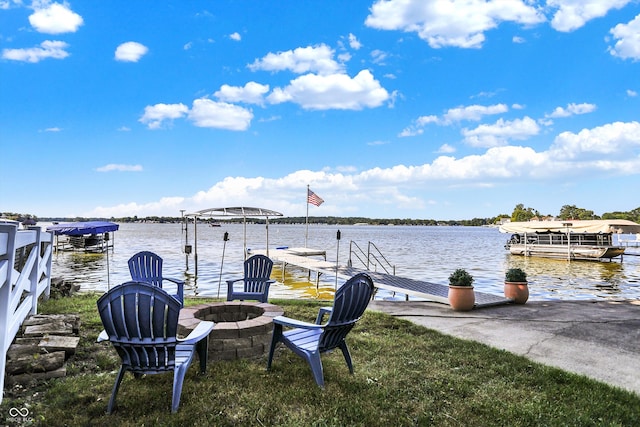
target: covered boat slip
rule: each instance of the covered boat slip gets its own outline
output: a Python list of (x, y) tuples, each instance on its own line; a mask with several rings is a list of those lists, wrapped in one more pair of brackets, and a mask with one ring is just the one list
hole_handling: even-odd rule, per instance
[(640, 232), (640, 225), (629, 220), (569, 220), (565, 221), (535, 221), (506, 223), (500, 226), (500, 232), (512, 234), (504, 247), (513, 255), (535, 256), (573, 260), (609, 260), (622, 255), (625, 251), (625, 247), (614, 242), (613, 235), (634, 234)]
[[(186, 256), (187, 271), (188, 269), (188, 257), (191, 253), (192, 247), (189, 240), (188, 229), (188, 220), (192, 218), (193, 224), (193, 250), (195, 274), (198, 275), (198, 237), (197, 230), (198, 220), (205, 219), (225, 219), (242, 218), (243, 222), (243, 252), (246, 260), (247, 252), (247, 231), (246, 226), (247, 222), (247, 218), (265, 218), (267, 256), (269, 256), (268, 252), (269, 244), (269, 218), (284, 216), (280, 212), (258, 207), (222, 207), (220, 208), (210, 208), (186, 214), (182, 211), (185, 222), (183, 230), (184, 234), (184, 252)], [(225, 232), (224, 240), (225, 248), (228, 236)], [(223, 246), (223, 263), (225, 249)]]
[[(283, 274), (287, 264), (316, 272), (318, 281), (321, 274), (335, 275), (342, 280), (347, 280), (357, 274), (363, 272), (367, 273), (372, 279), (377, 288), (404, 295), (411, 296), (445, 304), (449, 304), (448, 297), (448, 286), (434, 283), (406, 278), (390, 274), (372, 271), (345, 266), (338, 266), (333, 262), (326, 261), (326, 252), (321, 250), (305, 248), (284, 248), (270, 251), (269, 257), (282, 264)], [(476, 308), (510, 303), (512, 301), (501, 296), (475, 291), (476, 300), (475, 304)], [(312, 255), (325, 256), (323, 260), (311, 258)], [(266, 251), (252, 251), (252, 253), (266, 253)]]
[(500, 226), (500, 231), (504, 233), (517, 233), (521, 234), (528, 233), (557, 232), (555, 233), (569, 233), (616, 234), (633, 234), (640, 233), (640, 225), (632, 221), (615, 219), (617, 220), (577, 220), (555, 221), (538, 221), (516, 222), (509, 222), (505, 223)]
[(90, 221), (86, 222), (80, 222), (57, 224), (47, 227), (47, 231), (54, 233), (55, 239), (55, 250), (70, 250), (74, 251), (79, 250), (87, 252), (103, 252), (114, 246), (114, 239), (111, 238), (111, 233), (119, 229), (119, 225), (111, 222), (101, 221)]

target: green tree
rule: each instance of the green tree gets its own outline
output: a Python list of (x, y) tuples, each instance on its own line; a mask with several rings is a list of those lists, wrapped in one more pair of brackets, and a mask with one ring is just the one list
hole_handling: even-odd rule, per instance
[(578, 220), (598, 219), (599, 217), (591, 210), (587, 210), (583, 208), (579, 208), (574, 205), (564, 205), (560, 211), (559, 218), (562, 220), (580, 219)]
[(622, 219), (629, 220), (635, 222), (640, 222), (640, 206), (628, 212), (623, 212), (617, 211), (604, 213), (602, 216), (603, 219)]
[(511, 216), (511, 222), (519, 222), (528, 221), (536, 216), (540, 217), (540, 213), (532, 208), (525, 208), (523, 204), (518, 204), (514, 209)]

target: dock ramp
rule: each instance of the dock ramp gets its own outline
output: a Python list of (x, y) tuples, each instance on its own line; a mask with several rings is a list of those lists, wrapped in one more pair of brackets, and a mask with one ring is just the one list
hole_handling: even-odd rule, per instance
[[(365, 272), (371, 277), (376, 288), (392, 292), (420, 298), (448, 305), (448, 286), (384, 273), (344, 266), (336, 266), (334, 262), (312, 258), (307, 254), (320, 255), (325, 255), (324, 251), (310, 249), (304, 250), (294, 248), (290, 249), (279, 249), (270, 251), (269, 256), (275, 262), (281, 262), (283, 271), (290, 265), (316, 272), (318, 280), (321, 274), (335, 275), (341, 279), (346, 280), (358, 273)], [(511, 300), (497, 295), (475, 291), (475, 307), (478, 308), (511, 303)]]

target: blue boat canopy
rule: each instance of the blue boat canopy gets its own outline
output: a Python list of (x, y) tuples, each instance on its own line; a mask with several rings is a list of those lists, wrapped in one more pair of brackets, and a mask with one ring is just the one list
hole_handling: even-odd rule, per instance
[(119, 225), (115, 223), (104, 221), (90, 221), (88, 222), (76, 222), (72, 223), (58, 224), (47, 227), (47, 231), (52, 231), (56, 235), (66, 235), (77, 236), (89, 234), (100, 234), (115, 231), (119, 229)]

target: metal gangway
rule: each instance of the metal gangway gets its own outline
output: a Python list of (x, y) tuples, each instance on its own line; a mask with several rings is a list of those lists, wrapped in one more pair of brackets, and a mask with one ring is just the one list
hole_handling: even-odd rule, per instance
[[(448, 305), (448, 286), (399, 276), (395, 275), (396, 267), (390, 263), (373, 243), (369, 241), (366, 254), (353, 240), (350, 244), (350, 251), (349, 260), (347, 266), (341, 266), (336, 262), (326, 261), (326, 251), (306, 248), (283, 248), (270, 251), (269, 257), (282, 264), (283, 276), (287, 265), (294, 266), (308, 270), (310, 276), (312, 271), (316, 273), (316, 287), (321, 275), (335, 275), (337, 279), (346, 280), (358, 273), (365, 272), (371, 277), (377, 289), (382, 289), (397, 294), (404, 294), (406, 301), (411, 296)], [(476, 308), (510, 303), (512, 301), (501, 296), (475, 291), (476, 303)], [(353, 266), (354, 257), (364, 266), (360, 268)], [(312, 258), (313, 255), (323, 255), (323, 259)], [(262, 251), (254, 251), (255, 254)]]

